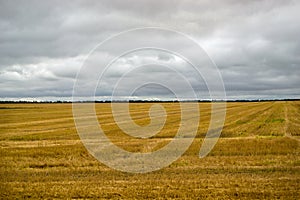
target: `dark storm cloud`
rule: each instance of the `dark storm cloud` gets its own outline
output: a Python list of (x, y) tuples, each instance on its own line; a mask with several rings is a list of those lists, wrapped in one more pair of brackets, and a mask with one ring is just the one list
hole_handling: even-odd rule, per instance
[[(242, 98), (252, 96), (253, 98), (268, 97), (275, 98), (279, 97), (288, 98), (299, 97), (300, 73), (300, 23), (300, 3), (296, 1), (237, 1), (233, 0), (223, 1), (175, 1), (163, 0), (158, 2), (154, 1), (48, 1), (0, 1), (0, 97), (46, 96), (70, 96), (77, 71), (88, 54), (98, 43), (115, 34), (132, 28), (154, 26), (171, 29), (182, 32), (190, 36), (200, 44), (220, 69), (229, 97)], [(181, 63), (174, 63), (174, 58), (161, 54), (154, 57), (147, 55), (139, 55), (134, 61), (124, 60), (121, 68), (109, 70), (109, 79), (106, 84), (108, 88), (104, 88), (96, 94), (101, 95), (110, 95), (110, 81), (115, 80), (131, 65), (147, 60), (166, 62), (175, 66), (188, 67)], [(188, 76), (194, 88), (206, 90), (201, 80), (187, 70), (183, 73)], [(156, 95), (156, 87), (150, 87), (142, 90), (151, 96)], [(103, 56), (119, 56), (114, 53), (115, 46), (103, 53)], [(179, 48), (185, 48), (180, 41), (167, 44)], [(162, 37), (154, 40), (163, 43), (169, 38)], [(121, 44), (125, 47), (134, 41), (128, 40)], [(197, 52), (187, 48), (187, 52), (196, 56)], [(162, 72), (157, 77), (165, 77)]]

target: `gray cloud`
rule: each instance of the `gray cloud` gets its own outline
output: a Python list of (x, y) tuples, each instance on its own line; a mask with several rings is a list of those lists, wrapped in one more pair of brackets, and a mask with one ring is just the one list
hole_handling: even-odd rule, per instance
[[(200, 44), (220, 69), (224, 82), (228, 98), (291, 98), (300, 97), (300, 37), (300, 3), (296, 1), (238, 1), (234, 0), (222, 1), (194, 1), (190, 0), (180, 1), (163, 0), (158, 2), (152, 1), (135, 1), (131, 0), (119, 1), (51, 1), (47, 2), (35, 1), (0, 1), (0, 98), (14, 97), (71, 96), (76, 74), (85, 58), (98, 43), (115, 34), (133, 28), (153, 26), (176, 30), (187, 34)], [(129, 59), (121, 60), (118, 66), (108, 72), (107, 88), (99, 89), (97, 95), (110, 95), (111, 83), (117, 80), (124, 71), (133, 64), (141, 64), (148, 60), (163, 62), (176, 67), (187, 68), (183, 73), (191, 82), (193, 87), (203, 92), (207, 90), (202, 80), (195, 76), (185, 65), (164, 54), (150, 56), (139, 54), (133, 61)], [(143, 92), (135, 92), (144, 96), (163, 95), (156, 85), (148, 88), (143, 88)], [(197, 52), (182, 45), (181, 41), (167, 43), (166, 45), (183, 49), (190, 54), (197, 56)], [(100, 55), (115, 57), (115, 46)], [(161, 43), (168, 42), (168, 38), (149, 38)], [(165, 78), (165, 72), (154, 72), (158, 78)], [(129, 40), (122, 43), (124, 49), (135, 41)], [(134, 40), (148, 36), (135, 35)], [(94, 67), (89, 71), (93, 73), (98, 68)], [(102, 64), (100, 59), (97, 67)]]

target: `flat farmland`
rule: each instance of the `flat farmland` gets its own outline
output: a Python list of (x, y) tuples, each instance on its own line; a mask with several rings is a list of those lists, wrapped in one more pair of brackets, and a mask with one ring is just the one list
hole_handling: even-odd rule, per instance
[[(142, 174), (135, 174), (117, 171), (102, 164), (90, 155), (81, 142), (76, 130), (72, 113), (72, 104), (64, 103), (40, 104), (36, 103), (20, 104), (0, 104), (0, 199), (33, 198), (51, 199), (56, 198), (92, 199), (96, 198), (129, 199), (154, 198), (227, 199), (300, 199), (300, 101), (270, 101), (266, 102), (227, 102), (227, 111), (225, 123), (220, 139), (208, 156), (200, 159), (198, 155), (210, 121), (211, 103), (199, 103), (201, 117), (197, 135), (189, 149), (184, 153), (182, 157), (169, 166), (158, 171)], [(175, 136), (180, 125), (180, 103), (161, 103), (167, 114), (165, 125), (157, 135), (146, 139), (133, 138), (125, 134), (117, 125), (114, 120), (109, 103), (97, 103), (95, 108), (100, 125), (112, 142), (127, 151), (144, 153), (154, 151), (163, 147)], [(150, 123), (148, 110), (154, 103), (130, 103), (130, 114), (135, 123), (141, 126), (145, 126)]]

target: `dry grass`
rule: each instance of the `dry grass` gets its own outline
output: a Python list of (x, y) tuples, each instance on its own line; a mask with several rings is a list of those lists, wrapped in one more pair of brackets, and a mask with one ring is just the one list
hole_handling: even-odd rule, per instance
[[(100, 163), (89, 154), (81, 143), (77, 134), (72, 115), (71, 104), (0, 104), (0, 153), (1, 157), (0, 168), (0, 199), (33, 198), (114, 198), (118, 199), (149, 198), (172, 198), (251, 199), (300, 199), (300, 159), (299, 155), (300, 113), (300, 102), (260, 102), (258, 103), (228, 103), (226, 122), (221, 138), (211, 153), (203, 159), (199, 159), (198, 155), (202, 139), (206, 132), (210, 118), (210, 103), (200, 103), (201, 115), (201, 122), (197, 137), (187, 152), (178, 160), (168, 167), (155, 172), (144, 174), (132, 174), (115, 171)], [(163, 103), (168, 112), (167, 123), (159, 134), (149, 139), (133, 139), (123, 133), (114, 122), (109, 104), (97, 104), (96, 109), (101, 124), (109, 137), (119, 146), (129, 151), (138, 152), (148, 152), (159, 148), (168, 143), (169, 139), (175, 135), (180, 122), (180, 114), (179, 105), (175, 103)], [(136, 123), (140, 125), (146, 125), (150, 122), (147, 110), (152, 104), (131, 104), (131, 114)]]

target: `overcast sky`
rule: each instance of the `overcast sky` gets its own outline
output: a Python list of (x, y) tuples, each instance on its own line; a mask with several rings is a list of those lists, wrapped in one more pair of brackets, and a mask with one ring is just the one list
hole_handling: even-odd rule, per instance
[[(206, 52), (220, 70), (224, 83), (228, 99), (261, 98), (300, 98), (300, 1), (277, 0), (255, 1), (246, 1), (230, 0), (220, 1), (206, 0), (196, 1), (192, 0), (172, 1), (165, 0), (155, 1), (130, 1), (126, 0), (114, 1), (12, 1), (0, 0), (0, 95), (1, 99), (30, 97), (34, 98), (49, 99), (72, 96), (72, 91), (75, 77), (85, 58), (95, 46), (109, 37), (120, 32), (135, 28), (146, 27), (159, 27), (179, 31), (193, 38)], [(178, 58), (154, 52), (148, 51), (124, 57), (112, 65), (107, 77), (114, 77), (103, 84), (108, 86), (97, 88), (96, 96), (111, 96), (110, 86), (112, 81), (117, 81), (122, 71), (126, 71), (128, 64), (134, 65), (138, 63), (142, 65), (144, 60), (148, 60), (145, 64), (157, 63), (174, 66), (181, 70), (189, 67)], [(168, 96), (170, 92), (166, 88), (164, 96), (158, 86), (153, 85), (139, 90), (134, 95), (157, 97)], [(134, 72), (136, 81), (139, 77), (143, 79), (151, 67), (151, 73), (160, 78), (174, 77), (171, 71), (169, 75), (164, 74), (165, 68), (160, 71), (156, 66), (148, 67), (148, 70)], [(182, 74), (190, 79), (193, 87), (200, 90), (204, 88), (203, 81), (195, 77), (188, 70)], [(125, 47), (134, 41), (129, 40), (121, 44)], [(176, 81), (170, 79), (171, 84), (176, 88)], [(127, 90), (123, 83), (121, 90)], [(183, 48), (178, 41), (178, 48)], [(178, 88), (182, 85), (178, 81)]]

